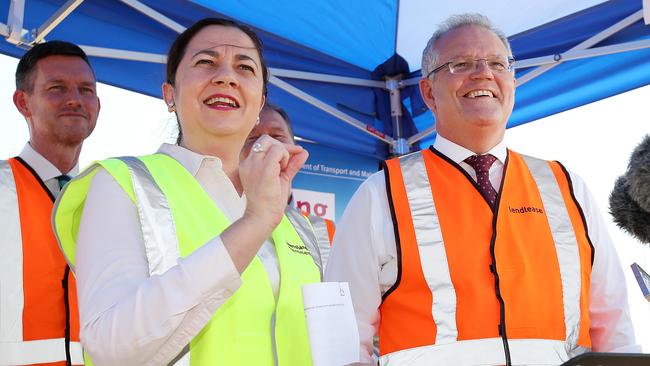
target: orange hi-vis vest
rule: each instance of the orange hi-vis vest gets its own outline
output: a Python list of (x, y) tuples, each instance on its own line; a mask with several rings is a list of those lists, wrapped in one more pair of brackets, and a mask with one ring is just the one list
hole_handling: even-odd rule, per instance
[(388, 195), (394, 223), (399, 271), (395, 285), (385, 293), (380, 308), (379, 343), (381, 365), (448, 365), (559, 364), (590, 349), (589, 290), (593, 251), (583, 214), (573, 195), (569, 173), (557, 162), (549, 162), (508, 151), (502, 182), (494, 210), (479, 192), (473, 179), (459, 166), (432, 148), (386, 161), (385, 168)]
[(0, 364), (5, 365), (83, 365), (83, 356), (80, 342), (75, 281), (60, 250), (52, 230), (51, 219), (54, 198), (35, 172), (21, 158), (13, 158), (0, 163)]

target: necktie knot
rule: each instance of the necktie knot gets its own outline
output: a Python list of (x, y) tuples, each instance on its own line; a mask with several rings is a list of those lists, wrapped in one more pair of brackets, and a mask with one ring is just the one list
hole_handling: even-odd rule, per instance
[(71, 179), (71, 177), (65, 174), (61, 175), (56, 177), (60, 189), (62, 189)]
[(496, 161), (496, 157), (490, 154), (483, 155), (475, 155), (468, 157), (465, 161), (477, 172), (488, 172), (493, 163)]

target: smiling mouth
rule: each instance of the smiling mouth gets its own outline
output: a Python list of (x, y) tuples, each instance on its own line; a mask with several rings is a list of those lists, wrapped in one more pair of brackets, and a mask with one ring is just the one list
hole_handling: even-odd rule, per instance
[(204, 103), (205, 104), (211, 107), (220, 108), (239, 108), (239, 103), (234, 99), (227, 97), (221, 96), (217, 96), (219, 97), (212, 97), (205, 100)]
[(488, 97), (493, 98), (495, 97), (493, 92), (489, 90), (480, 89), (478, 90), (473, 90), (464, 95), (464, 97), (469, 98), (483, 98)]
[(59, 116), (64, 117), (76, 117), (87, 118), (86, 114), (78, 113), (64, 112), (66, 113), (60, 113)]

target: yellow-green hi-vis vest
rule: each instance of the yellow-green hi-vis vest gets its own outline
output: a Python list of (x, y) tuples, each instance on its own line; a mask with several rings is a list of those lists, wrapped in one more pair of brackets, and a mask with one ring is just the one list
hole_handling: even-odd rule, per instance
[[(189, 351), (178, 356), (176, 364), (194, 365), (261, 365), (300, 366), (312, 364), (301, 290), (303, 284), (319, 282), (320, 273), (310, 254), (288, 219), (284, 217), (272, 235), (278, 258), (281, 279), (278, 298), (276, 303), (266, 271), (259, 258), (255, 257), (242, 275), (242, 285), (215, 313), (210, 321), (190, 342)], [(136, 158), (130, 157), (110, 159), (92, 165), (65, 187), (55, 207), (53, 222), (56, 235), (71, 268), (75, 269), (75, 244), (86, 195), (93, 177), (101, 166), (106, 169), (125, 191), (137, 207), (148, 261), (150, 275), (160, 274), (176, 264), (178, 258), (187, 256), (227, 228), (231, 223), (213, 202), (195, 179), (180, 163), (163, 153)]]

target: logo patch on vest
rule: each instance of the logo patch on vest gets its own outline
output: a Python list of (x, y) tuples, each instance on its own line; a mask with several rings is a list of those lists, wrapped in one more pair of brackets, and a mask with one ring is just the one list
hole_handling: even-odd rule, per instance
[(311, 255), (305, 245), (293, 245), (288, 242), (286, 243), (290, 250), (291, 250), (296, 253), (300, 254)]
[(513, 208), (509, 206), (508, 207), (509, 212), (515, 214), (536, 213), (542, 214), (545, 212), (540, 208), (528, 206), (524, 206)]

